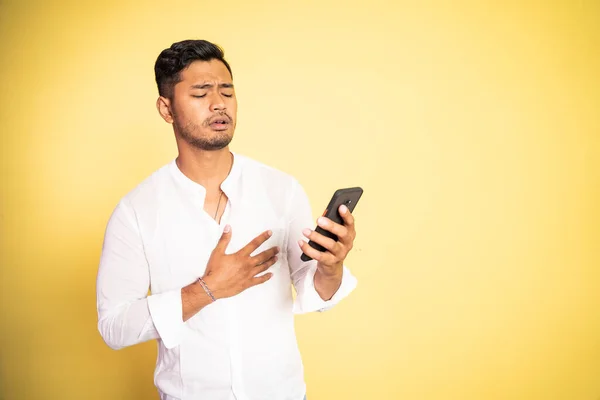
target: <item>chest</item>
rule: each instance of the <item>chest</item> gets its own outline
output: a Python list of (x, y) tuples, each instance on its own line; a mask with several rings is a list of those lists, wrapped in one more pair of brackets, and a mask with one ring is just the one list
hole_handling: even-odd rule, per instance
[(271, 267), (269, 272), (279, 275), (286, 264), (287, 234), (287, 226), (284, 216), (278, 214), (269, 206), (268, 202), (254, 200), (223, 205), (224, 212), (219, 225), (203, 211), (201, 206), (195, 207), (183, 204), (178, 207), (157, 210), (152, 226), (143, 239), (145, 252), (149, 267), (152, 293), (158, 293), (186, 286), (204, 274), (207, 262), (221, 235), (225, 224), (231, 225), (232, 229), (231, 241), (226, 252), (230, 254), (238, 251), (265, 230), (273, 230), (273, 235), (256, 250), (255, 254), (274, 246), (279, 246), (283, 253), (276, 264)]

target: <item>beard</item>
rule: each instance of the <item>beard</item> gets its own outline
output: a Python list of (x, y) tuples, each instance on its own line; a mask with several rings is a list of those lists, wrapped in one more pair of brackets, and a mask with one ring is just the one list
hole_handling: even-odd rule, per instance
[[(230, 135), (229, 129), (221, 131), (214, 131), (212, 130), (208, 119), (203, 122), (201, 126), (190, 121), (188, 121), (185, 125), (178, 122), (177, 118), (174, 118), (174, 125), (176, 132), (178, 132), (182, 139), (192, 146), (201, 150), (210, 151), (221, 150), (230, 144), (233, 135)], [(231, 124), (231, 128), (236, 129), (231, 118), (229, 118), (229, 124)], [(203, 131), (209, 131), (209, 134), (204, 134)]]

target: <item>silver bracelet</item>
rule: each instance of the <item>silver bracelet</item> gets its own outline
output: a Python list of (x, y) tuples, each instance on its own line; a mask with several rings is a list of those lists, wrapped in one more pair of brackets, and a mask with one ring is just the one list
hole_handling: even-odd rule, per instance
[(210, 298), (211, 298), (212, 302), (215, 302), (216, 300), (212, 293), (204, 281), (200, 276), (198, 279), (198, 281)]

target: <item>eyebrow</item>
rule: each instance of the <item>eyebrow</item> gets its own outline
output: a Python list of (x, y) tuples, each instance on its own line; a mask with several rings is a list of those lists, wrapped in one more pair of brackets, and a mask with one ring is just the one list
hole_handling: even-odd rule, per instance
[[(208, 89), (214, 87), (214, 85), (209, 83), (206, 83), (202, 84), (198, 84), (191, 86), (191, 89)], [(231, 83), (222, 83), (218, 85), (221, 88), (232, 88), (235, 86)]]

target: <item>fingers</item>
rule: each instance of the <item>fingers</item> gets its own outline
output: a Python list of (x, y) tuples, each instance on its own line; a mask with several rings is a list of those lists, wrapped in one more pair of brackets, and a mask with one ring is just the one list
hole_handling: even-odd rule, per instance
[(230, 225), (226, 225), (224, 229), (223, 233), (217, 244), (216, 248), (215, 249), (221, 253), (225, 253), (225, 251), (231, 239), (231, 227)]
[(353, 243), (356, 235), (354, 219), (351, 213), (347, 207), (343, 205), (339, 207), (339, 212), (343, 219), (344, 225), (336, 223), (325, 217), (320, 217), (317, 221), (318, 227), (334, 234), (338, 237), (338, 242), (316, 231), (305, 229), (303, 232), (306, 237), (327, 250), (323, 252), (315, 249), (303, 240), (299, 240), (298, 244), (306, 255), (325, 265), (335, 265), (344, 260), (349, 252), (353, 247)]
[(344, 205), (339, 206), (339, 212), (344, 222), (344, 225), (338, 224), (325, 217), (318, 218), (317, 223), (320, 227), (338, 236), (339, 241), (346, 245), (351, 246), (356, 236), (355, 225), (355, 220), (348, 208)]
[(332, 265), (336, 262), (337, 258), (332, 254), (329, 251), (325, 252), (320, 251), (315, 249), (306, 242), (302, 240), (298, 240), (298, 244), (304, 253), (313, 259), (324, 264), (328, 265)]
[(257, 265), (253, 271), (254, 276), (255, 275), (265, 271), (271, 267), (271, 266), (277, 262), (278, 258), (279, 257), (275, 256), (273, 257), (258, 265)]
[(316, 231), (313, 231), (307, 228), (303, 230), (304, 236), (322, 246), (329, 251), (333, 253), (337, 252), (340, 245), (338, 242)]
[(265, 262), (275, 256), (275, 255), (279, 253), (279, 248), (277, 247), (273, 247), (267, 250), (266, 250), (251, 258), (251, 265), (253, 266), (257, 266)]
[[(256, 275), (266, 271), (274, 264), (277, 262), (278, 258), (277, 256), (272, 256), (256, 267), (253, 271), (254, 275)], [(269, 280), (274, 274), (270, 272), (260, 276), (255, 276), (250, 279), (250, 283), (249, 287), (255, 286), (263, 283)], [(268, 253), (266, 251), (260, 254)]]
[(354, 218), (352, 214), (349, 210), (345, 205), (341, 205), (339, 208), (339, 212), (344, 222), (344, 226), (345, 226), (350, 230), (354, 230)]
[(270, 238), (272, 234), (272, 230), (269, 230), (262, 233), (256, 237), (249, 243), (243, 248), (239, 252), (244, 255), (249, 255), (253, 252), (263, 243)]
[(274, 275), (271, 273), (267, 273), (263, 275), (260, 275), (262, 276), (252, 278), (251, 282), (249, 287), (255, 286), (266, 282)]
[(352, 225), (349, 227), (345, 225), (340, 225), (325, 217), (320, 217), (317, 221), (318, 226), (338, 236), (339, 241), (346, 244), (353, 241), (355, 236), (354, 225)]

